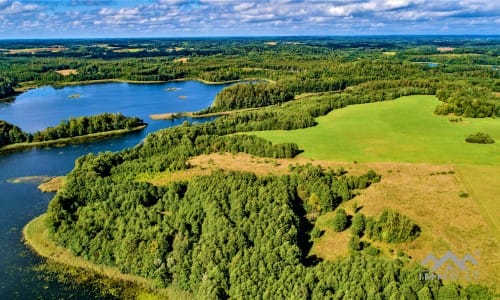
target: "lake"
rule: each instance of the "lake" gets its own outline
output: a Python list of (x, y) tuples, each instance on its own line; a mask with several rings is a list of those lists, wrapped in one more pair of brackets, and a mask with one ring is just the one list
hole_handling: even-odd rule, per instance
[[(32, 132), (56, 125), (63, 119), (106, 112), (120, 112), (127, 116), (135, 116), (141, 118), (150, 125), (145, 130), (110, 139), (58, 148), (38, 149), (0, 155), (0, 258), (0, 299), (101, 299), (99, 292), (87, 286), (76, 286), (70, 283), (64, 284), (52, 278), (46, 278), (39, 272), (32, 269), (43, 261), (22, 243), (22, 229), (27, 222), (46, 211), (48, 203), (54, 194), (44, 194), (37, 190), (38, 182), (10, 183), (9, 179), (28, 176), (49, 176), (64, 175), (72, 169), (76, 158), (89, 152), (116, 151), (136, 145), (150, 132), (180, 124), (190, 118), (182, 118), (171, 120), (150, 120), (150, 114), (186, 111), (198, 111), (211, 105), (215, 96), (225, 85), (207, 85), (194, 81), (154, 84), (140, 84), (112, 83), (72, 86), (62, 88), (44, 87), (30, 90), (18, 96), (11, 102), (0, 102), (0, 119), (14, 124), (26, 131)], [(195, 119), (200, 123), (211, 119)]]

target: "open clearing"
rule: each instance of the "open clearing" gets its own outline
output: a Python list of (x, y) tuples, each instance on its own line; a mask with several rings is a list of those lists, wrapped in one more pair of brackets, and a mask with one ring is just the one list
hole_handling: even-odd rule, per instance
[(64, 183), (65, 177), (66, 176), (56, 176), (44, 181), (39, 186), (38, 184), (38, 189), (43, 192), (56, 192), (60, 189), (61, 189)]
[[(342, 109), (336, 110), (325, 116), (317, 118), (318, 125), (310, 128), (287, 131), (282, 130), (255, 132), (255, 135), (268, 139), (274, 143), (291, 142), (297, 143), (304, 152), (302, 156), (316, 159), (340, 161), (376, 162), (396, 162), (450, 163), (495, 165), (500, 166), (500, 119), (476, 119), (464, 118), (463, 122), (455, 123), (449, 122), (447, 117), (433, 115), (433, 110), (440, 102), (433, 96), (410, 96), (391, 101), (348, 106)], [(470, 144), (465, 142), (465, 136), (480, 131), (487, 133), (498, 143), (488, 145)]]
[(136, 53), (141, 52), (145, 50), (145, 48), (124, 48), (122, 49), (117, 49), (113, 50), (113, 52), (118, 53)]
[(77, 70), (75, 69), (62, 69), (64, 70), (59, 70), (55, 71), (55, 72), (60, 74), (64, 76), (74, 75), (78, 74)]
[(41, 52), (51, 52), (53, 53), (60, 52), (68, 50), (68, 48), (59, 46), (55, 46), (51, 47), (46, 47), (34, 48), (14, 49), (9, 50), (8, 54), (21, 54), (26, 53), (35, 54)]

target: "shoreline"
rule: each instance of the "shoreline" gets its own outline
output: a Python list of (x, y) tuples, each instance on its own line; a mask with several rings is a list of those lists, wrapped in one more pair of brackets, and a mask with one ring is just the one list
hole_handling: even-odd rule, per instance
[(54, 262), (78, 268), (88, 269), (111, 278), (126, 281), (133, 282), (137, 284), (148, 286), (152, 284), (152, 280), (139, 276), (121, 273), (117, 268), (105, 266), (102, 266), (73, 255), (68, 249), (57, 245), (48, 238), (49, 233), (44, 220), (48, 217), (46, 212), (28, 222), (23, 228), (22, 231), (23, 242), (33, 250), (38, 255)]
[(192, 295), (188, 292), (182, 291), (174, 287), (170, 286), (163, 288), (156, 288), (153, 280), (139, 276), (120, 272), (118, 268), (96, 264), (81, 257), (73, 255), (69, 250), (54, 243), (49, 237), (49, 230), (46, 225), (45, 221), (48, 213), (44, 213), (28, 222), (22, 229), (22, 235), (23, 243), (34, 252), (34, 254), (44, 258), (50, 263), (54, 263), (73, 268), (79, 269), (83, 272), (90, 271), (115, 281), (126, 282), (134, 284), (137, 288), (131, 287), (134, 291), (137, 298), (142, 296), (148, 299), (191, 299)]
[(276, 83), (276, 81), (270, 79), (262, 78), (246, 78), (234, 80), (226, 81), (215, 82), (209, 81), (199, 78), (193, 78), (190, 77), (186, 78), (182, 78), (169, 80), (159, 81), (144, 81), (121, 79), (117, 78), (103, 79), (89, 80), (66, 82), (58, 82), (50, 84), (43, 84), (39, 85), (35, 84), (31, 85), (23, 86), (15, 88), (16, 93), (12, 95), (2, 98), (0, 98), (0, 102), (5, 101), (13, 100), (19, 95), (29, 90), (39, 88), (45, 86), (51, 86), (55, 88), (62, 88), (68, 86), (88, 85), (92, 84), (109, 83), (118, 83), (141, 84), (157, 84), (173, 82), (193, 81), (197, 81), (207, 85), (219, 85), (233, 83), (256, 80), (260, 80), (265, 81), (271, 83)]
[(113, 279), (131, 282), (144, 287), (149, 287), (153, 284), (152, 280), (139, 276), (121, 273), (117, 268), (99, 265), (86, 260), (80, 257), (75, 256), (67, 249), (57, 245), (49, 239), (49, 233), (45, 223), (47, 213), (44, 213), (28, 222), (22, 229), (22, 236), (24, 244), (26, 245), (38, 255), (47, 259), (50, 261), (77, 268), (80, 268), (93, 271), (97, 273)]
[(66, 177), (67, 176), (52, 176), (54, 177), (49, 177), (48, 179), (43, 181), (37, 186), (38, 190), (39, 190), (44, 193), (51, 192), (57, 192), (61, 189), (64, 184)]
[(11, 144), (0, 148), (0, 153), (19, 151), (29, 149), (49, 146), (54, 145), (60, 145), (75, 144), (82, 143), (94, 140), (117, 136), (125, 134), (142, 130), (147, 127), (147, 124), (139, 126), (129, 129), (121, 129), (109, 131), (95, 133), (79, 136), (64, 138), (57, 139), (53, 140), (36, 142), (27, 142)]
[(198, 114), (195, 112), (183, 112), (171, 113), (155, 114), (151, 114), (149, 115), (150, 119), (155, 120), (170, 120), (178, 118), (187, 117), (195, 119), (198, 118), (206, 118), (210, 117), (227, 115), (235, 113), (253, 110), (259, 109), (257, 108), (246, 108), (244, 109), (233, 110), (227, 111), (215, 112), (202, 114)]

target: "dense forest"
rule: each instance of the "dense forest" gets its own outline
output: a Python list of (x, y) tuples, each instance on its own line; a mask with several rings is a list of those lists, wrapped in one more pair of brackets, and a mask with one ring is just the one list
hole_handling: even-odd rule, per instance
[(63, 138), (80, 136), (95, 133), (124, 129), (132, 129), (139, 126), (145, 125), (144, 121), (135, 117), (127, 117), (119, 113), (105, 113), (94, 116), (72, 118), (63, 121), (58, 125), (46, 129), (33, 134), (32, 139), (33, 142), (51, 140)]
[(16, 126), (0, 120), (0, 147), (11, 144), (27, 142), (34, 142), (49, 141), (64, 138), (75, 137), (95, 133), (106, 132), (116, 130), (125, 129), (129, 130), (146, 124), (141, 119), (134, 117), (126, 117), (119, 113), (104, 113), (99, 115), (84, 117), (71, 118), (68, 120), (63, 120), (60, 124), (53, 127), (49, 127), (41, 131), (36, 132), (32, 134), (24, 132)]
[(18, 127), (7, 122), (0, 120), (0, 147), (7, 145), (16, 143), (20, 143), (30, 141), (31, 137), (30, 135), (24, 132)]
[(13, 86), (16, 84), (14, 84), (5, 78), (0, 77), (0, 99), (2, 98), (6, 98), (15, 95), (15, 90)]
[(270, 105), (279, 104), (293, 99), (294, 95), (284, 87), (276, 84), (264, 83), (244, 83), (233, 85), (224, 89), (216, 96), (212, 110), (230, 110), (246, 108), (269, 106)]
[[(210, 174), (156, 186), (142, 179), (154, 175), (192, 169), (189, 159), (200, 154), (242, 152), (266, 158), (293, 158), (301, 151), (295, 143), (275, 144), (246, 133), (257, 130), (289, 130), (315, 126), (315, 118), (349, 105), (390, 100), (407, 95), (434, 94), (443, 102), (434, 110), (437, 114), (479, 118), (500, 116), (498, 56), (498, 39), (479, 42), (458, 38), (348, 38), (290, 38), (270, 39), (229, 39), (223, 42), (212, 39), (133, 40), (89, 41), (61, 41), (64, 47), (50, 52), (48, 41), (31, 41), (32, 45), (5, 42), (0, 53), (0, 83), (5, 81), (4, 97), (13, 92), (6, 84), (19, 90), (47, 84), (58, 86), (92, 80), (161, 81), (180, 79), (197, 79), (211, 81), (244, 81), (222, 89), (211, 107), (199, 113), (256, 108), (234, 112), (202, 124), (187, 123), (150, 134), (140, 145), (115, 153), (88, 154), (77, 159), (73, 170), (67, 175), (64, 186), (50, 202), (47, 216), (51, 239), (75, 254), (96, 263), (116, 267), (121, 271), (153, 279), (158, 287), (173, 285), (199, 298), (290, 299), (494, 299), (489, 290), (479, 285), (464, 286), (436, 280), (421, 280), (421, 274), (429, 271), (415, 264), (403, 253), (396, 258), (383, 253), (374, 243), (401, 243), (417, 239), (422, 229), (409, 217), (387, 208), (378, 218), (357, 213), (350, 217), (340, 206), (356, 197), (357, 192), (381, 181), (381, 175), (371, 171), (359, 176), (352, 176), (344, 170), (325, 169), (312, 165), (290, 165), (288, 174), (259, 176), (252, 173), (217, 170)], [(43, 140), (141, 125), (142, 120), (106, 114), (96, 117), (70, 119), (55, 127), (30, 135), (7, 123), (2, 123), (2, 141)], [(332, 262), (308, 255), (314, 239), (322, 235), (315, 223), (317, 217), (330, 212), (334, 214), (332, 229), (338, 232), (350, 230), (349, 255)], [(436, 49), (442, 45), (455, 47), (445, 54)], [(27, 45), (40, 51), (22, 51)]]
[[(186, 182), (172, 183), (165, 187), (156, 187), (149, 184), (119, 181), (114, 180), (113, 175), (101, 175), (84, 170), (86, 162), (80, 160), (79, 165), (69, 177), (69, 184), (51, 203), (49, 210), (55, 239), (74, 253), (95, 262), (118, 267), (121, 271), (151, 278), (160, 286), (172, 283), (203, 298), (294, 298), (298, 299), (359, 298), (371, 295), (381, 298), (421, 297), (425, 299), (473, 295), (478, 292), (486, 295), (484, 289), (471, 287), (465, 289), (455, 285), (444, 285), (439, 281), (420, 281), (419, 274), (422, 270), (409, 267), (400, 259), (392, 260), (355, 251), (352, 255), (336, 263), (311, 261), (307, 256), (308, 222), (304, 217), (296, 187), (307, 182), (310, 177), (323, 184), (318, 185), (311, 183), (306, 188), (315, 188), (336, 195), (337, 191), (327, 181), (344, 181), (346, 177), (329, 175), (312, 166), (288, 176), (259, 178), (249, 173), (228, 173), (218, 172)], [(93, 191), (93, 199), (81, 191)]]

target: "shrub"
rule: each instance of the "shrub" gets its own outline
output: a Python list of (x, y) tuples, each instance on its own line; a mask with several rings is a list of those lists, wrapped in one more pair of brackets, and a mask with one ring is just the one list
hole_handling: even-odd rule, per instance
[(457, 122), (455, 123), (459, 122), (461, 122), (464, 120), (460, 117), (450, 117), (448, 120), (451, 122)]
[(312, 239), (317, 239), (317, 238), (321, 237), (322, 233), (323, 233), (319, 228), (315, 226), (311, 231), (310, 235)]
[(334, 217), (333, 222), (333, 229), (337, 232), (341, 232), (345, 230), (348, 226), (348, 219), (345, 210), (341, 209), (338, 209)]
[(398, 243), (412, 240), (419, 236), (420, 232), (419, 226), (415, 224), (407, 217), (393, 210), (385, 209), (380, 216), (378, 220), (376, 220), (371, 217), (366, 220), (366, 232), (369, 238), (376, 240), (392, 243)]
[(490, 136), (486, 134), (481, 132), (478, 132), (474, 134), (471, 134), (464, 140), (469, 143), (488, 144), (491, 144), (495, 142)]
[(359, 237), (357, 235), (353, 235), (350, 239), (348, 245), (349, 249), (352, 251), (358, 251), (362, 249), (362, 246), (361, 246)]
[(352, 227), (351, 229), (354, 235), (358, 236), (362, 236), (364, 232), (366, 223), (365, 221), (365, 217), (363, 214), (359, 213), (354, 216), (352, 222)]
[(377, 256), (380, 252), (380, 250), (370, 245), (371, 246), (369, 246), (365, 249), (364, 250), (367, 254), (373, 256)]

